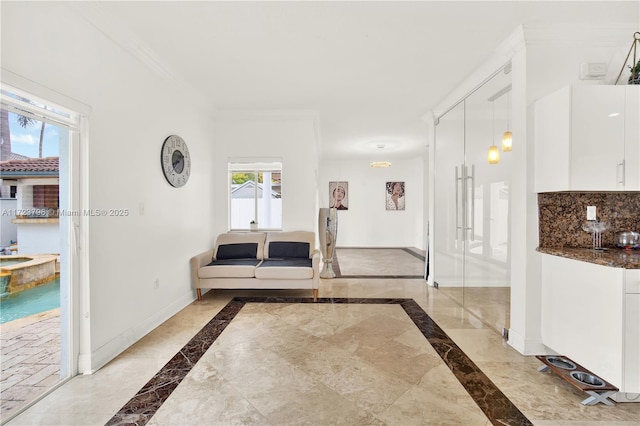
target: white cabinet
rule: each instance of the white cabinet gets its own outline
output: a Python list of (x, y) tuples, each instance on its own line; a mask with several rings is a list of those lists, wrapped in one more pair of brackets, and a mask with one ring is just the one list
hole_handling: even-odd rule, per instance
[(640, 87), (632, 85), (618, 86), (597, 85), (568, 86), (539, 100), (535, 105), (536, 175), (536, 192), (573, 190), (580, 191), (640, 190)]
[(640, 270), (628, 270), (625, 277), (625, 285), (626, 289), (625, 300), (625, 352), (623, 370), (624, 368), (624, 388), (632, 392), (640, 392)]
[(556, 353), (569, 357), (602, 378), (618, 387), (621, 392), (636, 393), (640, 392), (640, 322), (640, 294), (625, 293), (634, 287), (632, 280), (640, 281), (640, 270), (628, 270), (589, 263), (546, 254), (542, 254), (542, 320), (541, 329), (543, 344)]

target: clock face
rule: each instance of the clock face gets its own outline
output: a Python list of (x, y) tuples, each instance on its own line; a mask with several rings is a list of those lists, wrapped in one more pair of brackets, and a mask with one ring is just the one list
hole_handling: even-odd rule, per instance
[(175, 187), (181, 187), (185, 185), (189, 178), (191, 167), (191, 161), (187, 145), (181, 137), (176, 135), (171, 135), (164, 141), (161, 152), (161, 163), (163, 172), (165, 177), (170, 184)]

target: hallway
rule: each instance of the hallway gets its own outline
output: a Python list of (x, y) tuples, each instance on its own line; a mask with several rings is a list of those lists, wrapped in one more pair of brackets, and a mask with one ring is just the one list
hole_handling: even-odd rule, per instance
[[(522, 356), (507, 345), (498, 333), (440, 291), (427, 286), (422, 279), (354, 278), (321, 279), (320, 294), (323, 303), (308, 303), (308, 292), (290, 291), (221, 290), (205, 293), (203, 301), (192, 303), (93, 375), (78, 376), (8, 423), (12, 425), (57, 424), (125, 424), (114, 418), (151, 379), (157, 376), (174, 356), (213, 318), (223, 310), (226, 327), (216, 336), (206, 333), (211, 345), (188, 371), (182, 380), (169, 395), (153, 391), (142, 394), (149, 406), (137, 406), (148, 414), (149, 425), (227, 425), (232, 424), (291, 425), (376, 424), (380, 425), (443, 424), (485, 425), (500, 424), (498, 418), (490, 418), (474, 400), (472, 394), (489, 391), (482, 386), (467, 388), (438, 353), (433, 343), (414, 324), (415, 311), (408, 314), (399, 305), (392, 303), (378, 304), (375, 299), (414, 299), (419, 311), (424, 311), (486, 377), (525, 417), (505, 424), (566, 425), (637, 425), (640, 420), (640, 404), (617, 404), (613, 407), (580, 405), (585, 395), (551, 374), (537, 372), (540, 362), (533, 357)], [(504, 406), (488, 393), (486, 404), (498, 413)], [(251, 298), (229, 314), (224, 314), (238, 302), (230, 303), (235, 296)], [(157, 397), (165, 398), (158, 405), (150, 404)], [(375, 275), (377, 271), (360, 271)]]

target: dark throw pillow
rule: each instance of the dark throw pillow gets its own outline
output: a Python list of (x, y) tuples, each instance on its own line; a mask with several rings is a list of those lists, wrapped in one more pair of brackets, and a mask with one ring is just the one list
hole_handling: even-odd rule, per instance
[(228, 244), (220, 245), (217, 250), (216, 259), (220, 260), (223, 259), (234, 259), (257, 258), (257, 251), (258, 243), (239, 243), (237, 244)]
[(301, 242), (271, 242), (269, 245), (269, 258), (309, 258), (310, 247), (309, 243)]

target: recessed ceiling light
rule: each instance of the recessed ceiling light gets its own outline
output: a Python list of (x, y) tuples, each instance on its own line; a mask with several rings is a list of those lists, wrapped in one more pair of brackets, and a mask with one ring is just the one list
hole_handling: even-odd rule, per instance
[(379, 162), (374, 162), (370, 163), (370, 166), (373, 168), (386, 168), (391, 167), (391, 163), (386, 161), (377, 161)]

